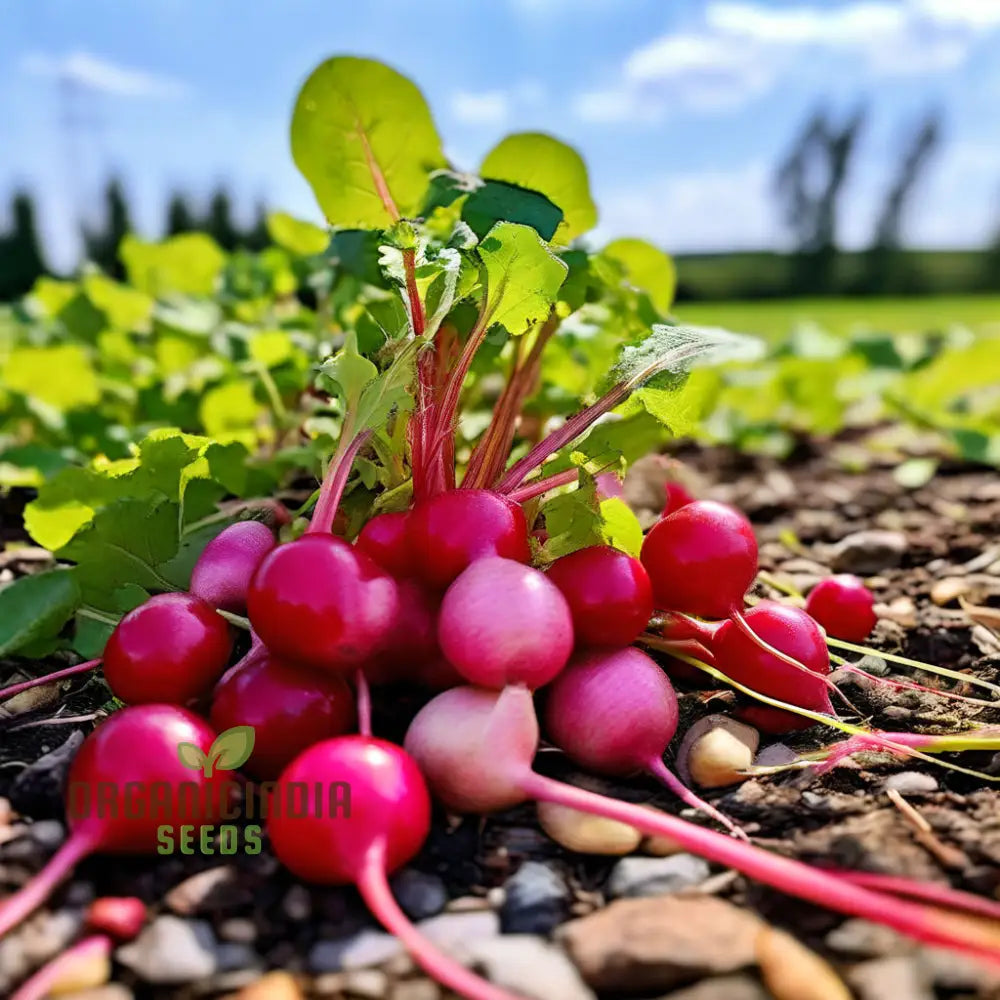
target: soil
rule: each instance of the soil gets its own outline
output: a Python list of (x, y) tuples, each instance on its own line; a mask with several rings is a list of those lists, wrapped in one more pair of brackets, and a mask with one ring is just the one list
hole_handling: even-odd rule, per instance
[[(870, 646), (1000, 683), (998, 616), (968, 608), (1000, 608), (1000, 482), (994, 470), (943, 461), (931, 482), (915, 488), (901, 485), (896, 473), (900, 456), (847, 436), (834, 442), (804, 443), (786, 460), (692, 447), (679, 452), (684, 476), (700, 494), (736, 504), (752, 518), (760, 540), (761, 568), (782, 584), (804, 591), (832, 570), (860, 572), (876, 595), (882, 617)], [(740, 823), (758, 845), (823, 866), (842, 866), (917, 878), (1000, 899), (1000, 797), (989, 779), (1000, 773), (1000, 753), (944, 754), (943, 759), (985, 773), (975, 777), (915, 759), (902, 761), (877, 752), (859, 755), (825, 775), (799, 770), (755, 779), (705, 796)], [(288, 969), (306, 995), (432, 997), (439, 995), (400, 957), (381, 964), (383, 975), (360, 994), (344, 971), (322, 972), (317, 963), (317, 942), (345, 939), (372, 925), (353, 892), (337, 889), (300, 889), (265, 850), (260, 856), (90, 859), (51, 903), (52, 911), (71, 910), (92, 895), (139, 895), (152, 915), (170, 912), (206, 920), (219, 941), (227, 941), (241, 921), (250, 944), (243, 965), (185, 985), (158, 985), (117, 961), (111, 974), (126, 996), (166, 998), (231, 994), (268, 968)], [(566, 906), (540, 934), (562, 940), (554, 925), (609, 906), (608, 881), (619, 859), (569, 853), (544, 835), (530, 806), (485, 819), (438, 816), (426, 848), (410, 867), (443, 881), (450, 912), (500, 908), (510, 879), (527, 860), (544, 862), (568, 888)], [(829, 961), (858, 997), (1000, 997), (1000, 980), (962, 965), (930, 967), (918, 953), (870, 928), (793, 900), (736, 876), (717, 872), (695, 892), (709, 893), (786, 931)], [(14, 812), (6, 821), (0, 801), (0, 893), (18, 885), (52, 848), (28, 849), (30, 822), (60, 817), (59, 784), (69, 753), (39, 760), (93, 725), (58, 720), (98, 712), (108, 697), (101, 680), (72, 679), (50, 702), (0, 721), (0, 792)], [(869, 724), (882, 729), (941, 733), (1000, 723), (1000, 709), (953, 700), (839, 674), (843, 691)], [(704, 998), (748, 995), (786, 997), (753, 966), (745, 974), (712, 965), (652, 992), (642, 981), (598, 989), (598, 996), (684, 997), (701, 980)], [(670, 466), (658, 455), (638, 463), (626, 486), (626, 497), (646, 524), (655, 519)], [(376, 732), (398, 739), (423, 696), (400, 689), (377, 698)], [(222, 866), (236, 870), (236, 877), (187, 908), (164, 898), (190, 876)], [(816, 726), (805, 732), (761, 739), (771, 761), (831, 743), (838, 734)], [(683, 729), (698, 716), (732, 707), (732, 691), (698, 691), (679, 682)], [(595, 783), (618, 796), (681, 813), (678, 802), (648, 779)], [(867, 670), (988, 699), (990, 692), (870, 658)], [(0, 683), (66, 664), (55, 660), (45, 665), (0, 661)], [(539, 768), (571, 780), (585, 780), (555, 752), (543, 752)], [(7, 554), (0, 575), (36, 571), (44, 563)], [(23, 497), (7, 499), (4, 535), (9, 541)], [(767, 583), (757, 583), (752, 599), (783, 597)], [(868, 456), (865, 468), (845, 468), (862, 451)], [(920, 990), (906, 990), (918, 966)], [(881, 963), (889, 977), (873, 988)]]

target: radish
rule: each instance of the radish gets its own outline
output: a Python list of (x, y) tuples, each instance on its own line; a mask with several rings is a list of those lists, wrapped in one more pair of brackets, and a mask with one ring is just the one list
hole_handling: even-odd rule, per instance
[(832, 636), (847, 641), (861, 643), (870, 635), (878, 619), (874, 611), (874, 597), (859, 578), (850, 574), (838, 574), (822, 580), (809, 592), (804, 609)]
[(447, 658), (467, 680), (485, 687), (500, 688), (507, 684), (525, 684), (532, 688), (540, 687), (552, 680), (565, 665), (573, 648), (573, 624), (569, 605), (558, 588), (540, 571), (508, 559), (496, 557), (480, 559), (463, 571), (445, 593), (438, 622), (438, 635), (442, 651)]
[(397, 585), (367, 555), (341, 539), (317, 530), (276, 548), (264, 558), (251, 584), (248, 600), (248, 614), (252, 627), (270, 651), (288, 662), (335, 671), (349, 670), (363, 664), (377, 649), (398, 611)]
[[(366, 736), (344, 736), (317, 743), (294, 759), (282, 773), (273, 792), (267, 827), (276, 857), (298, 877), (309, 882), (326, 885), (355, 885), (374, 915), (392, 933), (399, 937), (417, 962), (436, 980), (471, 1000), (514, 1000), (511, 995), (486, 983), (440, 952), (410, 923), (393, 898), (386, 877), (416, 856), (430, 831), (431, 802), (425, 782), (414, 760), (395, 744)], [(349, 792), (348, 802), (318, 801), (310, 795), (304, 800), (305, 810), (281, 808), (297, 787), (327, 786), (334, 780)]]
[(373, 684), (386, 684), (394, 681), (415, 680), (422, 669), (440, 660), (442, 656), (437, 636), (437, 621), (441, 600), (439, 595), (430, 591), (415, 579), (398, 579), (396, 583), (399, 599), (398, 610), (382, 640), (378, 649), (363, 666), (366, 677)]
[(154, 596), (124, 616), (109, 637), (103, 655), (104, 676), (113, 694), (128, 705), (159, 702), (182, 705), (207, 693), (224, 670), (231, 651), (230, 627), (224, 618), (198, 596), (180, 593), (167, 593)]
[[(643, 771), (654, 776), (686, 803), (712, 817), (733, 832), (739, 831), (734, 823), (684, 785), (665, 765), (662, 758), (676, 731), (678, 722), (678, 701), (669, 680), (656, 663), (644, 653), (630, 646), (615, 650), (602, 650), (577, 656), (555, 680), (548, 691), (544, 714), (545, 728), (550, 740), (579, 765), (602, 774), (624, 776)], [(580, 719), (588, 719), (588, 725), (580, 725)]]
[(276, 541), (270, 528), (257, 520), (245, 520), (231, 525), (209, 542), (199, 557), (192, 572), (189, 589), (190, 593), (201, 598), (214, 608), (240, 614), (245, 613), (247, 594), (251, 580), (262, 559), (275, 547)]
[(409, 512), (390, 512), (376, 515), (364, 525), (355, 542), (355, 546), (366, 554), (386, 572), (397, 578), (414, 576), (414, 561), (411, 555), (407, 531)]
[(261, 779), (274, 779), (298, 753), (320, 740), (350, 732), (356, 723), (354, 696), (344, 679), (328, 673), (288, 664), (269, 654), (252, 661), (217, 686), (213, 695), (210, 718), (212, 726), (219, 732), (238, 726), (252, 726), (255, 734), (253, 751), (245, 766), (248, 772)]
[(216, 735), (207, 722), (187, 710), (173, 705), (149, 704), (125, 708), (106, 719), (85, 740), (71, 763), (64, 796), (71, 834), (41, 872), (17, 893), (0, 903), (0, 937), (40, 905), (81, 859), (91, 853), (134, 854), (156, 853), (160, 827), (201, 826), (211, 823), (223, 813), (232, 784), (226, 771), (216, 770), (210, 778), (180, 762), (178, 746), (192, 743), (206, 758)]
[(642, 563), (620, 550), (607, 546), (591, 546), (554, 560), (546, 575), (562, 592), (570, 607), (577, 642), (581, 644), (616, 647), (630, 645), (647, 626), (653, 611), (652, 591), (648, 575)]
[(666, 517), (688, 504), (695, 502), (695, 497), (683, 484), (675, 480), (668, 480), (665, 485), (665, 503), (660, 517)]
[[(416, 760), (435, 797), (450, 811), (484, 813), (502, 809), (530, 800), (549, 802), (631, 825), (647, 835), (675, 840), (682, 848), (714, 862), (728, 866), (783, 892), (837, 911), (882, 923), (927, 944), (945, 946), (1000, 964), (1000, 929), (857, 886), (833, 875), (649, 808), (615, 800), (540, 775), (531, 769), (538, 742), (538, 730), (531, 694), (525, 686), (509, 686), (499, 693), (459, 687), (434, 697), (415, 717), (406, 735), (405, 748)], [(591, 720), (580, 718), (577, 724), (586, 728)]]
[(495, 555), (527, 564), (531, 558), (527, 526), (523, 512), (519, 505), (494, 492), (477, 489), (458, 489), (440, 493), (416, 505), (410, 514), (407, 533), (415, 572), (429, 584), (443, 590), (467, 567), (476, 560)]

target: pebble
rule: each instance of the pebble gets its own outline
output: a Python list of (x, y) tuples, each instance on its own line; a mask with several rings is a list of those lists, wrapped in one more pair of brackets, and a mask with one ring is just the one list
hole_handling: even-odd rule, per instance
[(888, 620), (906, 628), (912, 628), (916, 626), (918, 621), (915, 603), (909, 596), (901, 596), (893, 600), (888, 604), (877, 604), (874, 610), (881, 620), (880, 625)]
[(881, 787), (886, 791), (893, 790), (903, 795), (926, 794), (939, 790), (939, 782), (931, 775), (914, 771), (904, 771), (888, 776)]
[(747, 975), (729, 975), (703, 980), (695, 985), (670, 993), (659, 1000), (772, 1000), (772, 998), (758, 981)]
[(52, 819), (34, 821), (28, 828), (28, 835), (34, 843), (49, 851), (54, 851), (60, 847), (66, 838), (66, 831), (64, 826), (60, 821)]
[(358, 997), (364, 1000), (380, 1000), (385, 997), (388, 989), (389, 979), (385, 972), (378, 969), (367, 968), (351, 970), (344, 976), (344, 990), (354, 997)]
[(200, 920), (187, 920), (167, 914), (158, 917), (142, 931), (135, 940), (118, 948), (115, 956), (118, 961), (132, 970), (144, 981), (159, 984), (175, 984), (193, 982), (213, 975), (218, 969), (217, 945), (210, 924)]
[(831, 566), (835, 572), (868, 575), (899, 566), (908, 547), (907, 536), (899, 531), (872, 529), (855, 532), (848, 535), (830, 547), (827, 554)]
[(754, 765), (760, 767), (766, 767), (783, 766), (798, 760), (799, 754), (785, 743), (777, 742), (768, 745), (759, 751), (754, 760)]
[(852, 918), (846, 920), (826, 935), (824, 944), (832, 950), (853, 958), (865, 958), (884, 957), (906, 951), (912, 950), (912, 943), (906, 938), (889, 928), (860, 918)]
[(847, 975), (848, 980), (860, 1000), (934, 1000), (935, 995), (926, 976), (912, 958), (900, 956), (873, 960), (854, 966)]
[(562, 875), (554, 868), (544, 863), (531, 861), (523, 864), (504, 884), (505, 898), (500, 914), (500, 923), (503, 934), (534, 934), (547, 935), (567, 917), (570, 901), (570, 891)]
[(388, 1000), (439, 1000), (441, 993), (436, 983), (428, 979), (415, 979), (394, 984), (388, 996)]
[(761, 925), (757, 917), (716, 897), (661, 896), (653, 898), (616, 900), (604, 909), (563, 926), (558, 935), (587, 984), (599, 991), (618, 993), (663, 990), (708, 976), (734, 972), (756, 964), (755, 940)]
[(397, 902), (409, 918), (417, 921), (431, 917), (441, 912), (448, 902), (448, 892), (443, 880), (436, 875), (411, 868), (406, 868), (396, 873), (391, 880), (391, 887)]
[(108, 983), (99, 986), (61, 995), (60, 1000), (134, 1000), (133, 991), (123, 983)]
[(851, 1000), (850, 992), (830, 964), (789, 934), (766, 925), (758, 935), (756, 948), (761, 977), (774, 1000)]
[(947, 606), (953, 602), (957, 602), (958, 598), (969, 593), (973, 586), (972, 582), (967, 577), (945, 577), (936, 581), (931, 588), (930, 597), (933, 603), (940, 607)]
[(702, 859), (688, 853), (679, 853), (665, 858), (631, 857), (624, 858), (615, 864), (609, 879), (607, 889), (609, 896), (614, 898), (627, 897), (646, 897), (678, 892), (697, 886), (710, 876), (710, 866)]
[(395, 936), (379, 931), (365, 930), (349, 938), (317, 941), (310, 950), (307, 959), (308, 968), (313, 972), (319, 974), (380, 965), (404, 950), (400, 941)]
[(281, 905), (283, 914), (292, 922), (303, 922), (309, 919), (312, 913), (312, 903), (310, 893), (305, 886), (297, 884), (290, 887), (283, 899)]
[(499, 915), (492, 911), (478, 911), (480, 912), (445, 913), (418, 923), (419, 930), (439, 947), (449, 951), (459, 950), (468, 943), (498, 936), (501, 932)]
[(218, 936), (224, 941), (247, 944), (252, 943), (257, 939), (258, 931), (256, 924), (252, 919), (235, 917), (222, 921), (218, 926)]
[(918, 964), (939, 989), (949, 992), (975, 992), (995, 996), (1000, 986), (1000, 975), (997, 971), (966, 956), (942, 949), (934, 948), (921, 948), (917, 957)]
[(581, 978), (579, 972), (561, 949), (534, 935), (512, 934), (473, 942), (466, 948), (468, 957), (494, 983), (530, 1000), (593, 1000), (594, 994)]
[(260, 977), (242, 988), (233, 1000), (305, 1000), (305, 996), (296, 979), (286, 971), (272, 971)]
[(234, 906), (252, 903), (252, 893), (234, 866), (225, 865), (204, 870), (189, 877), (176, 885), (167, 892), (164, 898), (165, 905), (174, 913), (184, 916), (207, 913)]

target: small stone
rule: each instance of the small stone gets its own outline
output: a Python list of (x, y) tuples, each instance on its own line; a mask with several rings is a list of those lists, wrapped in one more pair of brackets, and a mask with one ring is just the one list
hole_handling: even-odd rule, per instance
[(806, 947), (790, 934), (765, 926), (758, 935), (756, 948), (761, 977), (774, 1000), (851, 1000), (850, 992), (830, 965), (817, 954)]
[(504, 884), (505, 900), (500, 912), (500, 923), (504, 934), (536, 934), (547, 935), (567, 917), (570, 900), (570, 891), (560, 873), (545, 863), (530, 861), (523, 864)]
[(578, 853), (619, 856), (631, 853), (638, 847), (643, 835), (633, 826), (553, 803), (539, 801), (536, 810), (540, 825), (552, 839), (568, 850)]
[(645, 992), (667, 989), (708, 976), (733, 972), (756, 964), (755, 942), (761, 923), (754, 915), (716, 897), (683, 897), (670, 895), (651, 898), (618, 900), (595, 913), (564, 925), (558, 935), (586, 982), (596, 990), (612, 993)]
[(883, 957), (911, 950), (913, 946), (910, 941), (890, 928), (859, 918), (847, 919), (827, 935), (824, 942), (831, 950), (853, 958), (864, 958)]
[(70, 994), (61, 994), (61, 1000), (134, 1000), (134, 993), (129, 987), (121, 983), (110, 982), (103, 985), (74, 992)]
[(448, 902), (448, 892), (443, 880), (436, 875), (411, 868), (406, 868), (396, 873), (391, 880), (391, 888), (398, 904), (410, 919), (418, 921), (431, 917), (441, 912)]
[(286, 971), (272, 971), (262, 976), (240, 990), (234, 1000), (304, 1000), (305, 996), (296, 979)]
[(754, 760), (754, 766), (761, 767), (771, 767), (787, 765), (799, 759), (799, 754), (785, 743), (777, 742), (768, 745), (759, 751)]
[(436, 983), (428, 979), (414, 979), (395, 983), (388, 995), (388, 1000), (439, 1000), (441, 992)]
[(627, 857), (616, 863), (609, 878), (607, 892), (613, 898), (628, 897), (646, 897), (678, 892), (695, 887), (705, 881), (710, 875), (709, 865), (702, 859), (688, 853), (680, 853), (665, 858)]
[(160, 916), (145, 928), (135, 940), (118, 948), (115, 959), (129, 968), (144, 981), (157, 984), (176, 984), (192, 982), (211, 976), (218, 970), (215, 939), (209, 923), (199, 920), (186, 920), (169, 914)]
[(759, 982), (747, 975), (732, 975), (706, 979), (690, 987), (672, 992), (659, 1000), (773, 1000)]
[(382, 970), (367, 968), (351, 970), (347, 973), (344, 980), (344, 990), (353, 997), (363, 998), (363, 1000), (380, 1000), (386, 996), (389, 982), (388, 977)]
[(854, 966), (847, 975), (848, 981), (855, 991), (859, 1000), (933, 1000), (935, 995), (927, 976), (911, 957), (900, 956), (873, 960)]
[(852, 533), (830, 547), (827, 554), (831, 566), (835, 572), (868, 575), (899, 566), (908, 547), (907, 537), (901, 532), (875, 529)]
[(252, 902), (252, 895), (235, 867), (226, 865), (204, 870), (189, 877), (169, 890), (164, 897), (165, 905), (174, 913), (185, 916), (212, 912), (239, 905), (244, 905)]
[(218, 926), (218, 935), (221, 940), (231, 942), (245, 944), (253, 943), (258, 938), (258, 929), (254, 921), (246, 918), (233, 917), (223, 921)]
[(218, 943), (216, 950), (217, 965), (221, 971), (228, 971), (241, 969), (254, 968), (259, 965), (259, 958), (249, 944), (233, 942)]
[(461, 913), (444, 913), (419, 923), (419, 930), (439, 947), (449, 951), (458, 949), (470, 942), (498, 936), (500, 932), (500, 918), (493, 910)]
[(964, 577), (945, 577), (936, 581), (931, 588), (930, 595), (932, 602), (942, 608), (956, 601), (961, 597), (969, 593), (973, 586), (972, 582)]
[(365, 930), (351, 937), (329, 941), (320, 941), (313, 945), (308, 956), (307, 963), (310, 970), (317, 973), (332, 972), (381, 965), (404, 950), (400, 941), (394, 936), (381, 931)]
[(1000, 986), (1000, 974), (995, 969), (964, 955), (938, 948), (921, 948), (917, 957), (917, 963), (923, 969), (938, 988), (950, 992), (973, 992), (995, 996)]
[(466, 948), (468, 958), (495, 984), (531, 1000), (593, 1000), (594, 994), (581, 978), (579, 973), (563, 951), (539, 937), (525, 934), (513, 934), (474, 942)]
[(312, 913), (312, 903), (309, 891), (304, 885), (295, 884), (289, 888), (282, 901), (282, 912), (291, 922), (303, 922), (309, 919)]
[(879, 619), (891, 621), (905, 628), (914, 628), (918, 622), (915, 604), (912, 599), (906, 596), (902, 596), (895, 599), (888, 604), (877, 604), (874, 609)]
[(60, 847), (66, 838), (66, 830), (62, 823), (55, 819), (38, 820), (28, 827), (28, 834), (34, 843), (49, 851), (54, 851)]
[(904, 795), (916, 795), (933, 793), (939, 789), (938, 781), (932, 775), (914, 771), (905, 771), (887, 776), (882, 786), (885, 791), (893, 790)]

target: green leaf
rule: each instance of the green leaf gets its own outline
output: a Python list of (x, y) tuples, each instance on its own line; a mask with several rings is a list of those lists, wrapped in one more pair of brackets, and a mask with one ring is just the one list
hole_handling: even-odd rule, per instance
[(119, 253), (132, 285), (151, 296), (158, 297), (171, 293), (210, 295), (214, 291), (226, 259), (223, 252), (212, 238), (202, 233), (182, 233), (158, 243), (145, 242), (130, 234), (123, 239)]
[(309, 222), (297, 219), (285, 212), (273, 212), (268, 215), (266, 221), (267, 232), (273, 242), (291, 252), (301, 256), (310, 256), (320, 254), (326, 250), (330, 242), (330, 234)]
[(483, 308), (489, 326), (499, 325), (512, 335), (521, 335), (546, 317), (567, 274), (567, 265), (553, 254), (532, 227), (506, 222), (494, 226), (477, 249), (486, 273), (486, 296)]
[(624, 501), (616, 496), (600, 501), (601, 531), (602, 537), (607, 544), (623, 551), (636, 558), (639, 556), (643, 541), (643, 531), (637, 517)]
[(202, 770), (209, 759), (197, 745), (186, 742), (180, 742), (177, 747), (178, 757), (182, 765), (193, 770)]
[(145, 293), (115, 281), (101, 274), (87, 274), (83, 279), (83, 286), (87, 296), (95, 306), (103, 312), (109, 325), (114, 329), (126, 332), (147, 329), (154, 303), (153, 299)]
[(623, 238), (611, 242), (605, 248), (602, 254), (616, 261), (623, 267), (627, 279), (630, 284), (648, 294), (653, 304), (662, 315), (667, 313), (673, 301), (676, 285), (676, 270), (672, 259), (658, 248), (643, 240), (631, 238)]
[(484, 158), (479, 171), (483, 178), (501, 180), (541, 193), (562, 210), (564, 217), (555, 234), (556, 242), (566, 243), (592, 228), (597, 222), (597, 210), (590, 193), (587, 169), (583, 160), (575, 149), (549, 135), (538, 133), (521, 133), (507, 136)]
[(357, 339), (354, 331), (348, 331), (345, 336), (344, 345), (335, 355), (324, 362), (320, 367), (320, 375), (334, 383), (334, 388), (344, 400), (346, 409), (355, 409), (364, 389), (379, 376), (378, 367), (360, 354), (357, 348)]
[(385, 228), (401, 217), (415, 214), (427, 190), (429, 173), (446, 165), (439, 137), (423, 95), (410, 80), (376, 60), (337, 56), (318, 65), (303, 86), (296, 101), (291, 128), (292, 153), (297, 166), (310, 184), (327, 219), (336, 226), (351, 228)]
[(60, 412), (96, 405), (101, 399), (97, 376), (88, 354), (82, 346), (73, 343), (55, 346), (15, 348), (6, 358), (3, 368), (3, 377), (6, 388), (36, 400)]
[(462, 207), (461, 217), (479, 238), (483, 238), (496, 222), (507, 221), (527, 225), (535, 229), (544, 240), (551, 240), (563, 218), (563, 212), (543, 194), (502, 181), (487, 181), (467, 197)]
[(213, 742), (207, 755), (210, 765), (217, 770), (235, 770), (245, 763), (251, 755), (254, 747), (255, 739), (254, 727), (247, 725), (243, 725), (228, 729), (219, 734)]
[(238, 440), (250, 447), (256, 443), (257, 435), (254, 425), (262, 408), (255, 398), (252, 383), (244, 379), (224, 383), (209, 390), (203, 397), (199, 407), (199, 417), (206, 432), (209, 436)]
[(0, 590), (0, 657), (11, 655), (31, 643), (55, 637), (75, 611), (82, 597), (74, 573), (63, 570), (54, 570), (21, 578)]

